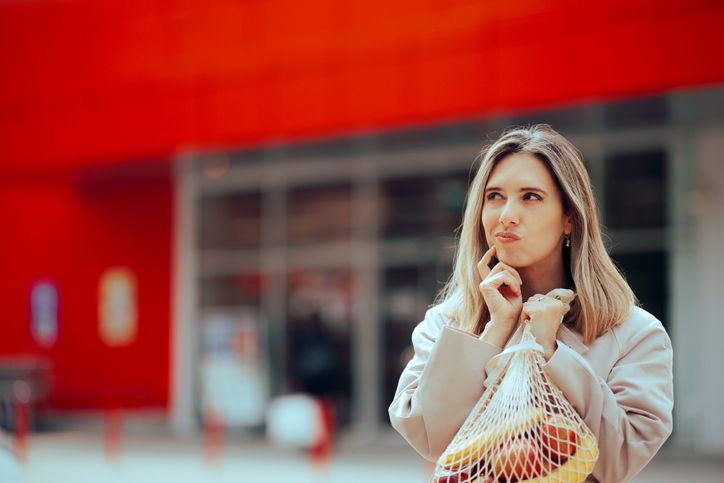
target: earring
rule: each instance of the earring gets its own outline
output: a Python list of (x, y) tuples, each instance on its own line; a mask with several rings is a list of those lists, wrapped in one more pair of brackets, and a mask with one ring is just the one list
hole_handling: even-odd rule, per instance
[(571, 244), (571, 238), (570, 234), (566, 234), (564, 238), (564, 246), (570, 248)]

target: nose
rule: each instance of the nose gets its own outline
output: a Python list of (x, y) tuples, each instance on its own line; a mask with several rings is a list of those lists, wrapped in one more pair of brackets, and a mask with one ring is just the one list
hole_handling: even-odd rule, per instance
[(499, 221), (503, 226), (516, 225), (520, 223), (519, 212), (514, 200), (508, 200), (503, 207), (500, 213)]

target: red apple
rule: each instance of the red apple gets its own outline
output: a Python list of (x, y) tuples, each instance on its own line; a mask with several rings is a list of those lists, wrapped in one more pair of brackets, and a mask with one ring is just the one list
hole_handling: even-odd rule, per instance
[(539, 447), (531, 439), (525, 438), (520, 438), (503, 443), (493, 461), (493, 468), (496, 476), (501, 477), (508, 481), (517, 481), (540, 476), (542, 457)]
[(555, 464), (560, 464), (569, 458), (576, 450), (577, 437), (574, 428), (573, 422), (561, 415), (554, 415), (546, 418), (541, 425), (541, 445), (543, 453)]
[(436, 483), (460, 483), (469, 481), (469, 476), (463, 472), (453, 473), (437, 477), (434, 481)]

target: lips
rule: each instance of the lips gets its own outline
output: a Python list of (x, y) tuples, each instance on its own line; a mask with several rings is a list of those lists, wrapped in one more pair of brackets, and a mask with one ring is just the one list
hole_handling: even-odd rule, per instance
[(499, 241), (504, 242), (510, 242), (520, 240), (520, 236), (514, 233), (510, 232), (500, 232), (495, 235), (495, 236)]

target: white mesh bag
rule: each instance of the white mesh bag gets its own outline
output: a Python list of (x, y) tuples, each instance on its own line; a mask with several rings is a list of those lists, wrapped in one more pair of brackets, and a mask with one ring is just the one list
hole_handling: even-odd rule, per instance
[(436, 483), (474, 483), (528, 482), (532, 483), (583, 482), (591, 472), (598, 458), (598, 445), (595, 437), (560, 391), (552, 382), (541, 367), (545, 363), (542, 347), (536, 342), (528, 324), (524, 323), (520, 341), (506, 349), (499, 357), (500, 370), (495, 380), (484, 393), (447, 448), (437, 461), (432, 481)]

